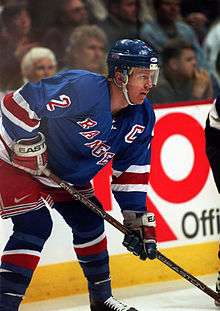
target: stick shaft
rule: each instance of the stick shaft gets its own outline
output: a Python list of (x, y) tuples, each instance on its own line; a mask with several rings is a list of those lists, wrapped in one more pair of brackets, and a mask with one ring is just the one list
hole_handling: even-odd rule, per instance
[[(59, 177), (54, 174), (47, 169), (45, 169), (44, 174), (74, 197), (73, 198), (80, 201), (84, 204), (90, 209), (97, 214), (116, 228), (124, 234), (128, 234), (132, 232), (131, 231), (105, 211), (99, 207), (86, 197), (73, 187), (59, 178)], [(174, 262), (161, 253), (157, 249), (157, 259), (159, 260), (178, 274), (208, 295), (214, 299), (220, 301), (220, 298), (218, 294), (202, 282), (179, 266)]]

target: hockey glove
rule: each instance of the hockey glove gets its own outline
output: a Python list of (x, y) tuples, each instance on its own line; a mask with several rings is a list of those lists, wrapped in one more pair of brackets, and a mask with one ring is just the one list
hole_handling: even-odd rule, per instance
[(125, 235), (124, 239), (123, 244), (127, 249), (135, 255), (140, 257), (141, 260), (146, 260), (146, 258), (155, 259), (157, 251), (156, 236), (155, 229), (156, 225), (155, 218), (154, 214), (147, 212), (143, 214), (132, 212), (134, 211), (123, 211), (124, 220), (124, 224), (127, 228), (131, 230), (131, 234)]
[(29, 139), (23, 139), (19, 140), (14, 144), (11, 156), (11, 159), (12, 165), (16, 167), (34, 175), (41, 175), (43, 171), (46, 167), (48, 162), (47, 149), (45, 141), (45, 138), (43, 134), (39, 132), (36, 137)]

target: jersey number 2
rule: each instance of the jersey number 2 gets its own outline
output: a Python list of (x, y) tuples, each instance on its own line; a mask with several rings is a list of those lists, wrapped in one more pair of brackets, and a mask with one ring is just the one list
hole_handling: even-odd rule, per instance
[(49, 103), (48, 101), (47, 108), (50, 111), (54, 111), (56, 107), (62, 108), (66, 108), (70, 106), (71, 102), (70, 98), (66, 95), (65, 96), (64, 94), (59, 96), (60, 100), (58, 100), (52, 99)]

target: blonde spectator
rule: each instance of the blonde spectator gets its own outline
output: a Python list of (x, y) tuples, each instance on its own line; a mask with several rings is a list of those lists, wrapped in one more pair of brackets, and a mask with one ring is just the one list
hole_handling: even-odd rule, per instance
[(55, 74), (57, 70), (57, 63), (55, 55), (51, 50), (43, 47), (34, 47), (24, 56), (21, 62), (21, 69), (24, 83), (25, 82), (36, 82), (44, 78), (46, 78), (51, 76)]
[(50, 48), (55, 54), (57, 58), (58, 64), (59, 69), (66, 65), (64, 60), (66, 47), (68, 44), (70, 36), (74, 29), (79, 26), (90, 24), (90, 13), (87, 7), (86, 0), (63, 0), (61, 1), (57, 1), (58, 6), (56, 11), (54, 24), (50, 27), (43, 33), (41, 42), (43, 46)]
[(72, 33), (70, 37), (69, 44), (67, 48), (66, 55), (66, 60), (68, 68), (81, 69), (92, 71), (103, 74), (105, 73), (105, 63), (106, 53), (107, 39), (105, 34), (99, 26), (93, 25), (83, 25), (85, 26), (80, 26), (76, 28)]

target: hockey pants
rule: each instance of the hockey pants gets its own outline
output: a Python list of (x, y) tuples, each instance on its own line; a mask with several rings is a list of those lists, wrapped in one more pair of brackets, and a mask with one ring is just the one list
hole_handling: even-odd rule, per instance
[[(20, 215), (12, 217), (13, 227), (13, 232), (6, 245), (2, 257), (0, 271), (0, 311), (17, 311), (40, 259), (42, 249), (52, 230), (52, 221), (48, 208), (44, 207), (43, 208)], [(86, 208), (84, 205), (77, 201), (57, 203), (53, 206), (61, 215), (72, 231), (73, 237), (73, 246), (79, 262), (88, 281), (89, 294), (91, 300), (104, 300), (111, 296), (111, 289), (109, 273), (109, 261), (106, 238), (104, 232), (104, 226), (103, 219)]]

